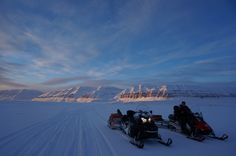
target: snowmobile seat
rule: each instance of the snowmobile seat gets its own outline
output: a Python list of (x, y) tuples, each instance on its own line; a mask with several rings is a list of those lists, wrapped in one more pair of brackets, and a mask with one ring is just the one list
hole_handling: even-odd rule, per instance
[(154, 122), (161, 121), (163, 121), (162, 115), (152, 115), (151, 118)]
[(117, 113), (112, 113), (110, 116), (110, 118), (115, 119), (119, 118), (120, 120), (122, 117), (123, 116)]
[(108, 122), (108, 126), (112, 129), (116, 129), (120, 127), (122, 118), (123, 116), (117, 113), (112, 113), (109, 118)]

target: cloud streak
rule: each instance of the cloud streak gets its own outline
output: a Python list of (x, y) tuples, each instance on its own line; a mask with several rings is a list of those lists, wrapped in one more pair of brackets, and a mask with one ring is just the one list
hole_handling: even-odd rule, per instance
[[(84, 2), (80, 1), (66, 1), (62, 0), (56, 1), (20, 1), (13, 3), (5, 1), (0, 1), (0, 37), (1, 75), (4, 82), (15, 82), (22, 84), (49, 86), (56, 86), (74, 83), (100, 82), (130, 82), (135, 79), (136, 81), (156, 78), (159, 80), (169, 79), (169, 81), (184, 80), (200, 80), (199, 75), (205, 75), (208, 82), (212, 76), (219, 81), (227, 81), (235, 79), (235, 60), (230, 58), (235, 58), (235, 47), (236, 41), (234, 33), (236, 29), (234, 17), (231, 13), (232, 10), (224, 3), (214, 3), (201, 0), (197, 2), (186, 2), (181, 0), (177, 2), (161, 1), (152, 0), (148, 1), (139, 0), (121, 1), (111, 1), (103, 0), (100, 2), (93, 0)], [(221, 21), (216, 17), (220, 17)]]
[(41, 83), (43, 85), (53, 85), (51, 86), (56, 85), (62, 85), (73, 82), (77, 83), (82, 80), (83, 81), (89, 79), (89, 77), (82, 76), (84, 77), (74, 77), (60, 78), (54, 78)]
[(2, 67), (0, 67), (0, 89), (7, 89), (22, 88), (27, 88), (28, 86), (24, 84), (16, 82), (10, 78), (9, 78), (5, 76), (9, 71), (6, 69)]

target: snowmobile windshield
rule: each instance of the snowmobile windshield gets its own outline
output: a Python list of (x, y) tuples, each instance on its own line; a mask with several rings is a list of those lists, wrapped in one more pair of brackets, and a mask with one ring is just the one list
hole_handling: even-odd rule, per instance
[(135, 113), (134, 116), (135, 117), (142, 117), (147, 118), (151, 116), (150, 112), (140, 111), (139, 111)]
[(147, 115), (151, 116), (149, 115), (151, 115), (151, 111), (147, 105), (145, 104), (139, 104), (136, 108), (136, 112), (140, 114), (148, 116)]
[(142, 124), (152, 123), (150, 122), (152, 122), (151, 117), (151, 113), (149, 112), (143, 111), (139, 111), (135, 113), (134, 116), (134, 117), (136, 120), (137, 121)]

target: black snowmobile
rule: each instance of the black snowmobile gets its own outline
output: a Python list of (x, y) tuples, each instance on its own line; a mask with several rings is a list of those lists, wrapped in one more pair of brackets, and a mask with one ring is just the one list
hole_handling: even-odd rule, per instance
[(130, 142), (140, 148), (144, 148), (144, 140), (149, 139), (154, 139), (158, 141), (160, 143), (164, 145), (169, 146), (172, 142), (173, 141), (169, 138), (166, 142), (162, 140), (161, 136), (158, 132), (158, 128), (152, 119), (152, 111), (148, 112), (139, 110), (139, 111), (128, 110), (126, 115), (123, 115), (119, 109), (118, 108), (117, 113), (115, 113), (111, 114), (108, 121), (108, 126), (112, 129), (118, 129), (120, 130), (131, 138)]
[(178, 110), (179, 108), (179, 106), (174, 106), (174, 113), (169, 115), (168, 120), (160, 119), (162, 120), (157, 120), (156, 123), (158, 127), (166, 128), (176, 132), (178, 132), (185, 135), (188, 138), (199, 141), (203, 141), (207, 137), (220, 140), (224, 140), (228, 138), (228, 135), (224, 134), (221, 136), (216, 136), (213, 130), (209, 124), (203, 119), (202, 113), (192, 113), (190, 109), (188, 110), (188, 106), (187, 109), (189, 112), (189, 114), (188, 112), (185, 118), (181, 117), (181, 113), (179, 116), (178, 112), (182, 110)]

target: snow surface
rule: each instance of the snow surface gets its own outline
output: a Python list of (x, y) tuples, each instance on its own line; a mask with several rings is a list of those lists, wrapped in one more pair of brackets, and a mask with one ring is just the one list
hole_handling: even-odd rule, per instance
[[(198, 156), (207, 156), (211, 155), (218, 156), (234, 156), (236, 153), (236, 123), (235, 119), (236, 105), (236, 98), (177, 98), (164, 101), (150, 102), (128, 103), (97, 102), (89, 103), (68, 103), (22, 102), (0, 102), (0, 156), (98, 156), (124, 156), (128, 155), (139, 156), (157, 155), (164, 156), (181, 156), (185, 155)], [(216, 134), (228, 133), (229, 140), (223, 141), (208, 139), (203, 142), (199, 142), (188, 139), (182, 135), (163, 129), (159, 129), (160, 133), (164, 139), (171, 137), (174, 143), (169, 147), (164, 146), (152, 140), (148, 140), (145, 144), (144, 149), (139, 149), (129, 143), (129, 139), (124, 134), (117, 130), (112, 130), (107, 127), (107, 120), (110, 114), (120, 108), (122, 112), (131, 109), (147, 108), (153, 110), (153, 114), (161, 114), (166, 119), (171, 112), (173, 105), (178, 104), (184, 99), (193, 111), (202, 112), (205, 119), (215, 130)]]

